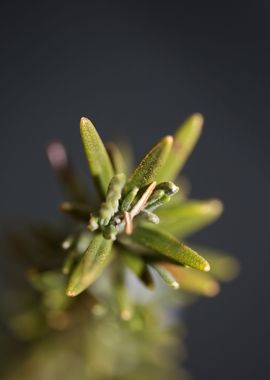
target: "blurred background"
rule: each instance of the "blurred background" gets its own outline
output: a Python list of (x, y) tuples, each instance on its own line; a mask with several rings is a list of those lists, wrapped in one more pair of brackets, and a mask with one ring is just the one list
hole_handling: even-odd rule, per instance
[(269, 366), (269, 327), (270, 313), (269, 296), (268, 201), (270, 188), (269, 177), (269, 130), (270, 4), (266, 1), (203, 2), (199, 1), (90, 1), (85, 1), (1, 2), (1, 71), (0, 206), (2, 227), (11, 221), (16, 224), (35, 219), (57, 219), (59, 215), (57, 205), (60, 198), (60, 192), (45, 158), (44, 147), (54, 138), (60, 139), (66, 144), (73, 159), (87, 173), (78, 127), (80, 116), (88, 116), (106, 141), (119, 136), (131, 139), (138, 160), (159, 137), (173, 132), (180, 122), (192, 112), (202, 112), (205, 117), (205, 127), (202, 138), (184, 171), (192, 183), (192, 197), (219, 197), (225, 202), (225, 213), (219, 222), (194, 237), (194, 241), (226, 250), (240, 259), (242, 270), (237, 280), (223, 287), (220, 295), (216, 298), (197, 302), (186, 310), (188, 359), (186, 365), (196, 380), (209, 379), (243, 379), (266, 378)]

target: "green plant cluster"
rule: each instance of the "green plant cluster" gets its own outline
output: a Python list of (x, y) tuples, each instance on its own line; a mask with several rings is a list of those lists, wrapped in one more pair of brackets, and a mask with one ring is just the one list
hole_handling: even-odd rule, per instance
[[(189, 118), (174, 136), (167, 136), (160, 140), (141, 161), (130, 176), (125, 165), (125, 159), (116, 145), (111, 146), (109, 153), (92, 123), (83, 117), (80, 124), (81, 135), (91, 175), (101, 198), (101, 204), (93, 209), (91, 204), (77, 200), (62, 203), (62, 210), (85, 223), (85, 227), (81, 232), (70, 235), (63, 243), (63, 247), (67, 252), (67, 258), (64, 265), (64, 273), (69, 275), (67, 290), (67, 296), (76, 296), (90, 286), (113, 260), (120, 257), (131, 270), (142, 280), (149, 267), (153, 268), (168, 285), (179, 289), (183, 277), (195, 276), (191, 268), (207, 272), (211, 269), (208, 261), (182, 242), (183, 235), (193, 229), (198, 229), (215, 220), (222, 213), (222, 204), (219, 200), (197, 201), (186, 201), (180, 184), (180, 196), (176, 197), (179, 187), (171, 181), (177, 181), (179, 173), (200, 135), (203, 120), (201, 115), (195, 114)], [(66, 170), (67, 161), (60, 162), (54, 145), (55, 152), (50, 149), (51, 161), (58, 170)], [(210, 293), (216, 290), (212, 287)]]
[[(113, 143), (103, 144), (95, 128), (88, 119), (82, 118), (80, 123), (81, 135), (89, 167), (99, 198), (92, 195), (69, 159), (63, 145), (59, 142), (50, 143), (47, 150), (48, 158), (64, 190), (65, 200), (60, 206), (63, 213), (71, 217), (59, 226), (35, 223), (23, 231), (9, 231), (10, 269), (6, 276), (12, 284), (5, 294), (0, 315), (7, 327), (7, 340), (1, 344), (7, 357), (0, 377), (6, 380), (13, 380), (23, 376), (30, 380), (57, 380), (63, 376), (68, 380), (142, 380), (153, 376), (157, 379), (186, 379), (186, 372), (175, 363), (186, 356), (182, 341), (185, 331), (174, 311), (197, 295), (211, 297), (217, 294), (220, 288), (219, 282), (231, 280), (236, 274), (238, 269), (237, 262), (227, 254), (206, 248), (191, 249), (186, 242), (188, 236), (215, 221), (222, 214), (222, 203), (217, 199), (199, 200), (188, 198), (189, 186), (187, 180), (179, 175), (185, 163), (201, 134), (203, 118), (200, 114), (194, 114), (185, 121), (173, 136), (166, 136), (155, 145), (134, 170), (132, 166), (128, 147)], [(27, 284), (22, 277), (22, 273), (26, 274)]]

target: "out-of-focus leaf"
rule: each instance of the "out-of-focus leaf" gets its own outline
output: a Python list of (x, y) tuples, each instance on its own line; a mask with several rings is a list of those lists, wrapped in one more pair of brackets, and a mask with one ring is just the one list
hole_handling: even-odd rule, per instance
[(169, 257), (180, 264), (204, 271), (209, 271), (210, 267), (207, 261), (197, 253), (179, 241), (171, 235), (167, 233), (160, 230), (144, 226), (138, 226), (133, 233), (131, 237), (134, 241), (146, 247), (164, 255)]
[(108, 264), (112, 258), (112, 241), (103, 238), (102, 234), (96, 234), (91, 241), (89, 246), (81, 259), (76, 266), (72, 273), (68, 284), (67, 291), (67, 295), (72, 297), (77, 295), (83, 291), (93, 283), (99, 276), (103, 270)]
[(116, 299), (117, 309), (118, 309), (120, 318), (125, 321), (129, 321), (132, 317), (134, 312), (134, 306), (130, 300), (125, 281), (125, 273), (122, 267), (121, 266), (118, 270), (114, 279), (114, 291)]
[(61, 287), (64, 287), (64, 276), (59, 272), (51, 270), (42, 272), (38, 272), (37, 270), (29, 270), (27, 273), (27, 277), (30, 282), (34, 288), (41, 292), (45, 291), (49, 289), (53, 289)]
[(151, 289), (154, 287), (154, 282), (151, 274), (149, 270), (147, 265), (142, 258), (138, 255), (128, 251), (128, 250), (121, 247), (121, 248), (118, 249), (124, 262), (127, 266), (140, 280), (145, 286)]
[(181, 289), (195, 294), (202, 295), (210, 297), (217, 295), (220, 289), (219, 284), (212, 278), (210, 274), (197, 271), (191, 268), (184, 268), (178, 265), (171, 264), (167, 263), (159, 263), (160, 267), (161, 266), (171, 273), (176, 280), (180, 285)]
[(106, 144), (106, 148), (113, 166), (114, 172), (115, 174), (122, 173), (128, 173), (128, 170), (126, 164), (125, 158), (120, 150), (117, 145), (112, 142)]
[(240, 266), (238, 261), (233, 257), (221, 251), (206, 247), (199, 247), (200, 251), (209, 262), (211, 267), (211, 274), (220, 281), (224, 281), (224, 282), (233, 280), (238, 274), (240, 270)]
[(37, 338), (41, 336), (47, 332), (47, 327), (42, 317), (35, 308), (31, 308), (15, 315), (8, 320), (9, 327), (13, 332), (18, 337), (23, 340), (27, 341), (31, 341), (32, 339)]
[(150, 150), (150, 151), (143, 159), (137, 167), (125, 186), (125, 194), (126, 194), (135, 187), (141, 188), (154, 181), (158, 175), (167, 158), (173, 144), (173, 140), (172, 136), (166, 136)]
[(60, 141), (54, 141), (48, 145), (46, 151), (49, 162), (56, 174), (68, 199), (73, 201), (80, 202), (89, 202), (88, 190), (83, 180), (74, 169), (72, 164), (69, 159), (64, 146)]
[(121, 139), (116, 141), (118, 147), (121, 153), (123, 158), (124, 158), (126, 170), (124, 173), (129, 176), (132, 172), (134, 168), (134, 154), (131, 146), (129, 142)]
[(75, 262), (76, 262), (76, 255), (74, 251), (71, 251), (67, 253), (67, 256), (62, 267), (62, 273), (66, 275), (70, 274), (71, 271), (73, 267)]
[(174, 276), (172, 275), (170, 271), (168, 271), (165, 267), (161, 266), (158, 264), (152, 264), (152, 266), (156, 271), (165, 283), (174, 289), (178, 289), (179, 288), (179, 284), (176, 280)]
[(91, 210), (89, 205), (83, 203), (71, 202), (64, 202), (60, 204), (60, 207), (61, 211), (67, 214), (76, 219), (80, 220), (84, 222), (88, 222), (90, 217), (90, 214)]
[(83, 117), (80, 122), (80, 127), (81, 135), (90, 170), (98, 189), (103, 197), (105, 196), (108, 188), (109, 183), (114, 173), (111, 161), (100, 137), (92, 123), (87, 118)]
[(203, 117), (200, 113), (195, 113), (188, 118), (180, 127), (177, 131), (174, 137), (174, 142), (172, 148), (168, 157), (164, 165), (157, 178), (158, 182), (169, 180), (174, 181), (177, 176), (184, 165), (186, 161), (193, 149), (196, 143), (200, 136), (202, 128), (203, 122)]
[(223, 210), (222, 204), (219, 200), (213, 199), (212, 200), (202, 201), (194, 200), (182, 201), (167, 207), (159, 208), (156, 212), (160, 219), (159, 228), (165, 228), (169, 232), (179, 237), (185, 237), (194, 232), (202, 228), (215, 221), (221, 214)]

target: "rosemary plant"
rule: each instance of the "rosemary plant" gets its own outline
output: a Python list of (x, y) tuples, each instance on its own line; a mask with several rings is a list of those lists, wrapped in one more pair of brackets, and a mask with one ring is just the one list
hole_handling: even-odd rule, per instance
[(203, 118), (200, 114), (194, 114), (183, 123), (173, 136), (166, 136), (157, 143), (141, 161), (134, 171), (130, 169), (128, 152), (124, 153), (115, 143), (104, 144), (90, 120), (82, 118), (80, 124), (81, 135), (89, 167), (99, 198), (92, 196), (73, 167), (62, 144), (57, 141), (49, 145), (47, 151), (49, 160), (63, 187), (66, 199), (60, 206), (62, 211), (75, 221), (59, 226), (35, 225), (23, 233), (13, 232), (10, 237), (12, 251), (17, 253), (26, 272), (30, 287), (25, 285), (12, 289), (20, 306), (8, 314), (8, 328), (15, 340), (19, 340), (25, 349), (16, 351), (16, 365), (6, 367), (2, 378), (11, 380), (23, 376), (30, 380), (56, 380), (63, 376), (68, 380), (107, 379), (129, 380), (146, 379), (151, 375), (158, 379), (181, 379), (186, 377), (180, 365), (176, 365), (175, 350), (179, 361), (183, 353), (182, 341), (183, 329), (172, 310), (190, 299), (190, 294), (213, 296), (219, 292), (219, 281), (229, 280), (236, 274), (237, 264), (229, 255), (201, 248), (200, 253), (186, 245), (185, 240), (189, 235), (215, 221), (223, 211), (222, 203), (215, 199), (201, 201), (187, 199), (187, 182), (178, 176), (201, 134)]

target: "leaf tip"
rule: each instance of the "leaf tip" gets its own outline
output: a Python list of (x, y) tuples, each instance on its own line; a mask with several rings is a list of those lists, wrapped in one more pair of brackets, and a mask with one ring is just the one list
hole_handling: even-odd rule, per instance
[(220, 200), (216, 199), (212, 199), (208, 201), (207, 201), (201, 205), (201, 212), (206, 215), (212, 215), (213, 217), (217, 217), (221, 215), (223, 211), (224, 208), (222, 203)]
[(173, 136), (169, 135), (168, 135), (163, 138), (163, 142), (169, 146), (173, 144)]
[(85, 117), (81, 117), (80, 122), (80, 127), (81, 133), (86, 130), (90, 128), (93, 128), (94, 130), (94, 126), (93, 123), (90, 121), (91, 120)]
[(213, 199), (210, 204), (212, 208), (213, 212), (214, 210), (217, 215), (223, 214), (222, 213), (224, 209), (223, 203), (219, 200), (217, 199)]
[(81, 117), (80, 122), (80, 124), (81, 126), (89, 123), (91, 121), (89, 119), (85, 117)]
[(211, 268), (209, 263), (206, 261), (206, 263), (204, 265), (203, 269), (205, 272), (209, 272)]
[(66, 294), (68, 297), (75, 297), (77, 295), (76, 292), (72, 291), (71, 289), (67, 289)]
[(171, 284), (172, 288), (176, 290), (180, 288), (180, 285), (177, 281), (173, 281)]
[(203, 126), (204, 122), (204, 118), (202, 114), (200, 113), (195, 113), (192, 115), (193, 121), (193, 125), (197, 127), (199, 129), (201, 129)]
[(220, 291), (220, 285), (215, 281), (211, 281), (211, 283), (209, 283), (205, 290), (205, 295), (209, 297), (213, 297), (217, 295)]

